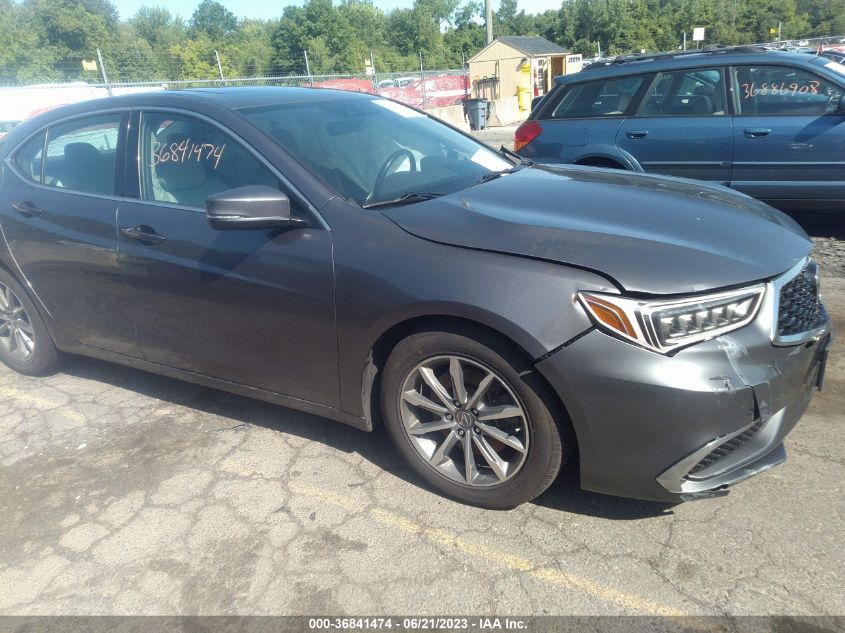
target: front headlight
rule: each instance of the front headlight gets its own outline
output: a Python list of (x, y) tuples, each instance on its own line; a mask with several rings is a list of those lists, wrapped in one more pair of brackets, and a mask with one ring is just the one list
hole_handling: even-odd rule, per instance
[(657, 352), (665, 354), (685, 346), (712, 338), (744, 326), (754, 319), (760, 307), (765, 291), (765, 284), (760, 284), (749, 288), (681, 299), (658, 301), (639, 300), (612, 294), (587, 292), (578, 292), (578, 299), (599, 327), (609, 333)]

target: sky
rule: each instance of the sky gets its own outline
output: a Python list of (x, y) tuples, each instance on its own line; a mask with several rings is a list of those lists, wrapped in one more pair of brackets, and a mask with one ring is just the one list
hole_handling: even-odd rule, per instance
[[(302, 0), (273, 0), (272, 2), (251, 0), (218, 0), (239, 18), (245, 18), (267, 19), (279, 17), (283, 7), (292, 4), (302, 4)], [(164, 6), (173, 13), (189, 19), (193, 13), (200, 0), (112, 0), (119, 12), (121, 19), (131, 18), (141, 6)], [(562, 4), (561, 0), (521, 0), (518, 7), (529, 13), (538, 13), (550, 9), (559, 9)], [(395, 8), (407, 8), (413, 5), (413, 0), (374, 0), (374, 4), (385, 11)], [(498, 9), (499, 0), (493, 0), (493, 10)]]

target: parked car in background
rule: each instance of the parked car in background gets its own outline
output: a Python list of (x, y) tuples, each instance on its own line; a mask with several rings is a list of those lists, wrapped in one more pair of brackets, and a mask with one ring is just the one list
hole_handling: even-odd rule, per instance
[(840, 47), (838, 48), (833, 48), (824, 50), (818, 53), (818, 55), (825, 58), (840, 64), (845, 64), (845, 51)]
[(546, 163), (571, 163), (698, 179), (725, 185), (777, 206), (845, 209), (845, 67), (825, 57), (785, 53), (748, 46), (619, 58), (555, 80), (555, 87), (538, 105), (515, 134), (515, 149), (521, 156)]
[(20, 121), (0, 121), (0, 140), (2, 140), (5, 135), (13, 129)]
[[(492, 508), (508, 508), (537, 496), (552, 483), (562, 465), (577, 454), (583, 487), (606, 493), (667, 501), (725, 494), (727, 487), (785, 460), (784, 438), (800, 419), (823, 375), (831, 324), (819, 295), (811, 240), (793, 220), (760, 202), (720, 188), (616, 171), (542, 166), (491, 148), (419, 111), (375, 95), (305, 88), (218, 88), (118, 97), (78, 104), (42, 114), (11, 131), (0, 151), (0, 360), (23, 374), (41, 374), (58, 368), (60, 351), (101, 358), (325, 416), (369, 431), (382, 421), (400, 453), (424, 481), (459, 500)], [(602, 108), (619, 107), (618, 92), (601, 91)]]

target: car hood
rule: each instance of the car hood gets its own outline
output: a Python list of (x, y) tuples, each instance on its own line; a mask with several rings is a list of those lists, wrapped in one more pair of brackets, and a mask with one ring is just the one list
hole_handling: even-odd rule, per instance
[(655, 294), (687, 293), (741, 284), (772, 277), (789, 269), (808, 254), (813, 246), (808, 236), (791, 218), (756, 200), (721, 187), (680, 179), (572, 166), (558, 167), (536, 165), (434, 200), (388, 209), (383, 213), (412, 235), (439, 243), (548, 260), (593, 270), (610, 278), (625, 291)]

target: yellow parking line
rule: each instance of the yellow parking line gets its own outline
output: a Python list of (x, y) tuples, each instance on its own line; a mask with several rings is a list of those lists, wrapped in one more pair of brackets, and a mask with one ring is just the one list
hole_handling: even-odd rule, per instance
[[(578, 590), (630, 610), (661, 616), (682, 616), (689, 615), (682, 611), (657, 604), (639, 596), (621, 591), (594, 581), (547, 567), (539, 567), (529, 559), (481, 544), (471, 542), (446, 530), (426, 527), (404, 516), (379, 508), (371, 508), (368, 513), (380, 523), (398, 528), (406, 532), (422, 536), (430, 541), (456, 549), (471, 556), (480, 557), (509, 569), (527, 574), (537, 579), (571, 589)], [(366, 510), (368, 504), (343, 497), (315, 487), (299, 484), (291, 484), (291, 491), (355, 512)]]
[[(19, 402), (29, 404), (39, 408), (50, 410), (56, 409), (56, 403), (44, 398), (39, 397), (14, 388), (4, 387), (0, 387), (0, 396), (6, 396), (14, 399)], [(83, 415), (70, 409), (61, 409), (57, 413), (70, 420), (76, 422), (85, 422), (87, 418)]]

